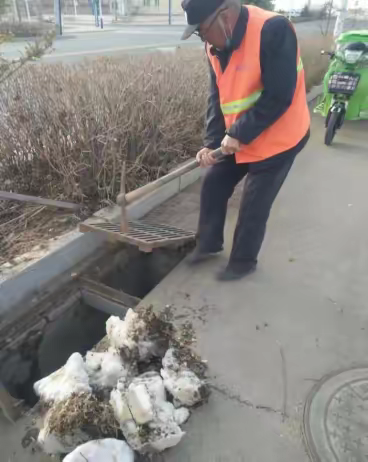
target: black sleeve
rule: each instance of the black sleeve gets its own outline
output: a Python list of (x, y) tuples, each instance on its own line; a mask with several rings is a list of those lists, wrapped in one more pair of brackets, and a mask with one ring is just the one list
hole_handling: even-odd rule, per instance
[(261, 95), (254, 106), (237, 119), (228, 131), (229, 135), (244, 144), (248, 144), (282, 116), (291, 104), (296, 87), (297, 75), (297, 40), (294, 30), (287, 19), (282, 16), (276, 16), (267, 21), (262, 29), (260, 55), (263, 90)]
[(204, 146), (213, 149), (218, 148), (221, 144), (221, 142), (225, 135), (225, 121), (221, 110), (219, 98), (219, 93), (217, 85), (215, 73), (210, 62), (208, 62), (210, 75), (210, 89), (208, 98), (206, 120), (206, 129), (204, 142)]

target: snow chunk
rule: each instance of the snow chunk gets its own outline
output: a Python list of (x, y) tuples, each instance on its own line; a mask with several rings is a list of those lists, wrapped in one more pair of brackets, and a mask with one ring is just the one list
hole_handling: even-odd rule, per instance
[(124, 380), (127, 375), (127, 371), (124, 366), (120, 354), (115, 350), (111, 348), (106, 352), (100, 353), (90, 351), (86, 354), (85, 363), (86, 369), (89, 376), (90, 385), (99, 388), (114, 388), (117, 384), (118, 380)]
[(90, 462), (134, 462), (134, 454), (131, 448), (123, 441), (115, 439), (104, 439), (102, 440), (94, 440), (77, 447), (74, 451), (66, 456), (63, 460), (63, 462), (86, 462), (87, 459)]
[(154, 416), (154, 408), (162, 404), (166, 399), (166, 394), (162, 379), (158, 373), (154, 372), (148, 372), (133, 379), (126, 390), (124, 384), (119, 380), (117, 389), (112, 391), (110, 398), (110, 402), (113, 407), (115, 415), (119, 422), (123, 422), (130, 419), (134, 419), (139, 424), (144, 424), (153, 420)]
[(106, 323), (106, 329), (108, 338), (111, 346), (117, 349), (127, 350), (131, 353), (136, 354), (137, 358), (135, 359), (146, 360), (157, 353), (157, 347), (155, 343), (148, 338), (147, 326), (140, 316), (131, 309), (129, 309), (126, 314), (126, 315), (123, 321), (118, 316), (111, 316)]
[(119, 389), (115, 389), (111, 391), (110, 399), (110, 403), (114, 411), (115, 419), (121, 424), (133, 418), (127, 402), (125, 398), (125, 393), (122, 393)]
[(164, 422), (157, 420), (148, 423), (146, 428), (137, 426), (133, 420), (125, 422), (121, 427), (125, 437), (132, 448), (141, 453), (145, 453), (153, 450), (160, 452), (166, 449), (177, 445), (185, 434), (175, 422), (171, 420)]
[(183, 424), (188, 420), (190, 416), (190, 412), (187, 408), (183, 407), (179, 408), (174, 410), (174, 417), (175, 421), (178, 425), (182, 425)]
[(169, 448), (176, 446), (180, 442), (182, 438), (185, 434), (185, 432), (181, 431), (180, 426), (170, 425), (172, 426), (167, 425), (166, 427), (161, 427), (162, 438), (154, 440), (155, 441), (150, 442), (151, 447), (157, 452), (161, 452)]
[(135, 421), (139, 424), (144, 424), (153, 420), (154, 415), (153, 410), (153, 405), (148, 391), (144, 384), (137, 384), (131, 383), (128, 388), (127, 397), (128, 405), (133, 416)]
[(162, 402), (166, 401), (166, 393), (162, 378), (160, 376), (157, 372), (147, 372), (142, 374), (134, 379), (131, 383), (131, 385), (137, 385), (141, 384), (145, 386), (154, 404), (159, 404)]
[[(166, 393), (163, 381), (159, 374), (155, 372), (149, 372), (137, 377), (133, 380), (126, 391), (118, 390), (114, 390), (111, 394), (111, 402), (114, 408), (115, 414), (119, 420), (123, 432), (129, 444), (135, 449), (141, 452), (145, 452), (151, 450), (160, 451), (178, 444), (184, 434), (177, 423), (181, 423), (187, 419), (190, 412), (184, 409), (176, 410), (171, 402), (166, 401)], [(132, 418), (129, 420), (127, 409), (132, 413)]]
[(177, 372), (167, 369), (161, 369), (161, 375), (163, 379), (165, 388), (169, 391), (174, 398), (174, 403), (177, 407), (182, 406), (188, 406), (190, 407), (196, 404), (202, 400), (202, 390), (205, 384), (193, 372), (188, 369), (182, 369)]
[(145, 324), (132, 309), (129, 308), (123, 321), (118, 316), (111, 316), (106, 323), (106, 329), (108, 338), (111, 346), (118, 349), (127, 348), (131, 350), (138, 346), (135, 338), (134, 338), (139, 330), (145, 330)]
[(74, 393), (90, 393), (91, 389), (89, 385), (89, 379), (82, 356), (78, 353), (73, 353), (64, 366), (48, 376), (40, 380), (34, 384), (35, 393), (46, 402), (57, 402), (62, 401), (70, 397)]

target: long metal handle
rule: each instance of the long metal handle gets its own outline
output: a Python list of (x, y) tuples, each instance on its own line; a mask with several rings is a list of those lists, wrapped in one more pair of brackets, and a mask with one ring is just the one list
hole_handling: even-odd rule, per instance
[(48, 206), (73, 210), (78, 210), (82, 205), (73, 203), (48, 199), (43, 198), (34, 196), (20, 194), (4, 191), (0, 191), (0, 200), (7, 200), (25, 202), (30, 202), (36, 204)]
[[(125, 195), (119, 194), (117, 198), (117, 203), (121, 206), (121, 202), (125, 200), (125, 204), (129, 204), (154, 191), (159, 187), (182, 175), (191, 171), (198, 167), (199, 164), (195, 159), (183, 166), (152, 182), (128, 193)], [(221, 148), (217, 148), (219, 149), (214, 150), (212, 154), (219, 163), (225, 156), (222, 152)]]

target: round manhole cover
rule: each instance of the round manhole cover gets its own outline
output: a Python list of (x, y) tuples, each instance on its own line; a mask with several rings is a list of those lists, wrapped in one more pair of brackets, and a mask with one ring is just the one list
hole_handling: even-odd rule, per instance
[(304, 434), (308, 450), (313, 460), (320, 462), (368, 462), (368, 368), (357, 368), (327, 376), (314, 387), (307, 401), (304, 416)]

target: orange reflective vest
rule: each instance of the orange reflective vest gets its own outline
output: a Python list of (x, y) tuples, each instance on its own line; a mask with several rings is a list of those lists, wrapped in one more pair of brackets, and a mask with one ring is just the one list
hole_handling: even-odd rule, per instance
[[(245, 112), (255, 104), (262, 92), (262, 85), (260, 59), (261, 34), (264, 22), (277, 14), (252, 6), (247, 6), (249, 14), (246, 32), (239, 48), (233, 51), (229, 63), (223, 73), (217, 57), (211, 54), (207, 45), (207, 54), (215, 73), (218, 87), (221, 107), (227, 130)], [(297, 61), (297, 83), (292, 103), (283, 115), (249, 144), (241, 146), (241, 150), (236, 153), (236, 163), (244, 163), (258, 161), (283, 152), (296, 146), (307, 133), (310, 123), (310, 117), (306, 99), (306, 95), (303, 65), (298, 48)]]

